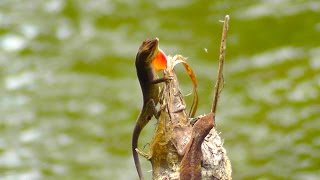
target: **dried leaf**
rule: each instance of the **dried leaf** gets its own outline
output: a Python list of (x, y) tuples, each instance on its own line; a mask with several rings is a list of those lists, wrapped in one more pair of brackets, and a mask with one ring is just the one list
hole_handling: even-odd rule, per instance
[(198, 101), (197, 84), (197, 80), (194, 72), (189, 64), (187, 63), (186, 58), (185, 58), (181, 55), (176, 55), (172, 58), (168, 58), (170, 59), (170, 67), (173, 69), (177, 64), (181, 63), (185, 66), (184, 67), (192, 81), (193, 85), (193, 92), (194, 96), (193, 97), (193, 101), (190, 109), (189, 116), (190, 117), (194, 117), (198, 107)]

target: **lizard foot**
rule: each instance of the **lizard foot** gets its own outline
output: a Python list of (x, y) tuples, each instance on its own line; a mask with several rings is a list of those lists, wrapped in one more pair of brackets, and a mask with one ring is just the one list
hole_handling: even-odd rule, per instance
[(137, 148), (135, 149), (138, 154), (149, 160), (151, 157), (146, 153), (142, 151), (141, 151)]

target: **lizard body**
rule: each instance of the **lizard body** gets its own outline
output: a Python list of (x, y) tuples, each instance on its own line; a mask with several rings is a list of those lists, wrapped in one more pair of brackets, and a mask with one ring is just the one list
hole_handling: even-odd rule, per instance
[(158, 117), (158, 113), (156, 109), (156, 106), (159, 100), (159, 87), (158, 83), (165, 82), (169, 78), (158, 78), (157, 71), (162, 70), (166, 68), (166, 57), (164, 53), (159, 49), (158, 45), (159, 39), (155, 38), (150, 40), (145, 40), (140, 47), (137, 54), (135, 63), (137, 74), (141, 88), (143, 97), (143, 106), (138, 118), (133, 132), (132, 139), (132, 151), (135, 165), (140, 179), (144, 179), (143, 176), (137, 151), (139, 135), (142, 130), (153, 116)]

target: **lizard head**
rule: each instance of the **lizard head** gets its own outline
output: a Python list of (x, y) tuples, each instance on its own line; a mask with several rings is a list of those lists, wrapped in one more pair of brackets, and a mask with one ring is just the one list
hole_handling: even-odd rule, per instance
[(149, 64), (157, 71), (159, 71), (165, 69), (167, 66), (167, 59), (165, 54), (159, 47), (159, 39), (157, 38), (153, 38), (155, 39), (148, 39), (144, 41), (143, 42), (139, 49), (138, 55), (144, 57), (143, 59), (145, 59), (145, 63), (149, 65)]

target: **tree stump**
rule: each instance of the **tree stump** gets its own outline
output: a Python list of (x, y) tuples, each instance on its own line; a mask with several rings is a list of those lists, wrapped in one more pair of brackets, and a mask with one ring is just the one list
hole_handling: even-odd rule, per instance
[[(153, 175), (153, 179), (157, 180), (172, 179), (180, 179), (181, 162), (185, 155), (185, 150), (192, 137), (193, 131), (193, 127), (189, 118), (186, 112), (186, 105), (179, 88), (177, 77), (173, 69), (168, 69), (164, 72), (166, 76), (169, 76), (173, 79), (164, 85), (160, 103), (161, 112), (155, 132), (150, 144), (150, 148), (147, 157), (150, 161), (152, 165)], [(223, 143), (214, 126), (205, 137), (204, 141), (200, 145), (201, 152), (202, 154), (200, 162), (201, 168), (201, 175), (202, 179), (209, 179), (230, 180), (232, 171), (230, 161), (226, 155), (226, 151), (223, 147)], [(214, 117), (212, 113), (208, 113), (211, 114), (212, 126), (214, 125)], [(207, 116), (199, 116), (197, 121), (201, 121), (202, 118)], [(191, 169), (188, 171), (198, 171), (195, 169)], [(192, 166), (188, 168), (197, 168)], [(198, 157), (190, 157), (193, 158), (200, 158)]]
[[(223, 67), (225, 55), (227, 31), (228, 29), (229, 16), (227, 14), (225, 17), (220, 48), (218, 76), (215, 89), (212, 107), (209, 114), (194, 118), (190, 118), (186, 112), (186, 105), (180, 90), (178, 80), (173, 67), (179, 62), (185, 62), (182, 56), (178, 55), (173, 57), (168, 57), (168, 67), (164, 71), (164, 75), (173, 79), (165, 83), (160, 95), (160, 106), (161, 112), (154, 135), (150, 143), (150, 148), (148, 154), (137, 151), (152, 163), (153, 180), (174, 180), (178, 179), (185, 180), (196, 180), (200, 179), (221, 180), (232, 180), (232, 173), (231, 164), (226, 154), (226, 150), (223, 147), (223, 143), (216, 129), (215, 122), (215, 115), (219, 96), (223, 86)], [(195, 88), (196, 84), (195, 76), (190, 76), (191, 67), (184, 63), (189, 75), (193, 80)], [(193, 115), (196, 111), (197, 104), (194, 109), (190, 108)]]

